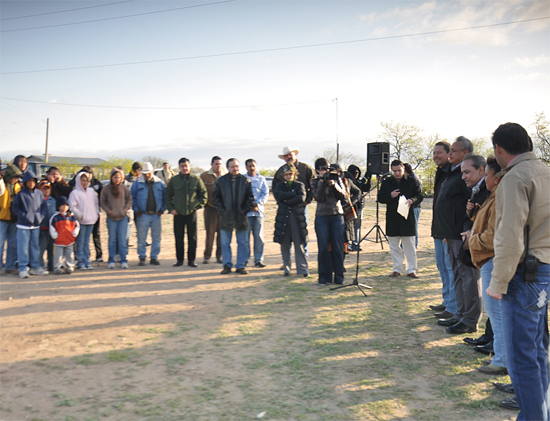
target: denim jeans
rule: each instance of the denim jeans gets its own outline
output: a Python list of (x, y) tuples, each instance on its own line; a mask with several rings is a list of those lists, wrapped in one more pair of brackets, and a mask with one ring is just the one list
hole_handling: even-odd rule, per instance
[(344, 219), (343, 215), (335, 215), (323, 216), (317, 215), (315, 219), (315, 228), (318, 244), (318, 261), (319, 283), (331, 283), (342, 284), (344, 281), (344, 254), (343, 250), (344, 236)]
[[(244, 268), (246, 265), (248, 249), (247, 236), (247, 230), (243, 230), (239, 231), (236, 231), (237, 245), (237, 260), (236, 269)], [(233, 231), (222, 230), (220, 230), (221, 236), (223, 266), (233, 267), (232, 260), (232, 256), (231, 245), (232, 235)]]
[(150, 256), (151, 259), (157, 259), (161, 248), (161, 217), (157, 214), (150, 215), (146, 214), (142, 214), (142, 216), (136, 218), (136, 222), (138, 243), (138, 250), (139, 259), (142, 260), (146, 259), (146, 240), (149, 227), (151, 230), (152, 242)]
[[(109, 256), (108, 263), (114, 263), (117, 250), (120, 258), (120, 263), (127, 263), (127, 253), (128, 249), (127, 234), (129, 227), (127, 215), (122, 220), (118, 221), (107, 218), (107, 225), (109, 238), (108, 243)], [(82, 231), (82, 224), (81, 229)]]
[(484, 264), (481, 269), (482, 289), (482, 296), (485, 310), (490, 319), (493, 333), (493, 347), (495, 354), (491, 361), (493, 365), (501, 367), (506, 367), (506, 356), (503, 332), (501, 310), (501, 301), (489, 297), (485, 290), (489, 287), (493, 267), (493, 260), (492, 258)]
[(19, 272), (26, 271), (28, 265), (33, 269), (40, 269), (39, 256), (40, 249), (39, 242), (39, 228), (29, 229), (25, 229), (17, 228), (17, 248), (18, 266)]
[(506, 365), (509, 372), (520, 409), (517, 420), (535, 420), (548, 421), (550, 417), (548, 394), (549, 381), (547, 359), (548, 346), (543, 339), (546, 326), (544, 319), (547, 315), (546, 308), (550, 291), (550, 264), (542, 264), (538, 266), (536, 281), (531, 283), (525, 283), (522, 265), (518, 267), (515, 275), (509, 283), (507, 293), (502, 295), (502, 318), (507, 360)]
[(90, 247), (89, 249), (90, 238), (93, 228), (93, 224), (87, 225), (81, 224), (79, 233), (76, 239), (76, 258), (78, 261), (78, 268), (91, 267), (90, 254)]
[(6, 257), (5, 270), (11, 270), (16, 268), (17, 256), (17, 230), (16, 223), (11, 223), (0, 221), (0, 270), (3, 266), (3, 255), (4, 245), (7, 241), (6, 253)]
[(415, 219), (415, 248), (417, 248), (418, 244), (418, 223), (421, 211), (421, 207), (417, 207), (413, 208), (413, 211)]
[(49, 230), (44, 230), (40, 229), (39, 240), (40, 249), (39, 256), (39, 262), (41, 267), (46, 267), (46, 264), (44, 258), (44, 252), (47, 251), (47, 268), (49, 271), (53, 271), (53, 262), (54, 258), (53, 253), (53, 246), (54, 242), (50, 235)]
[(443, 305), (446, 306), (446, 310), (452, 314), (456, 314), (457, 308), (456, 296), (454, 286), (454, 277), (447, 244), (445, 243), (443, 239), (434, 239), (436, 263), (439, 271), (442, 282), (442, 287)]
[(254, 263), (263, 262), (264, 240), (264, 218), (261, 216), (248, 216), (248, 223), (249, 227), (247, 231), (248, 249), (247, 260), (250, 259), (251, 252), (250, 241), (250, 233), (254, 234), (253, 235), (254, 245)]

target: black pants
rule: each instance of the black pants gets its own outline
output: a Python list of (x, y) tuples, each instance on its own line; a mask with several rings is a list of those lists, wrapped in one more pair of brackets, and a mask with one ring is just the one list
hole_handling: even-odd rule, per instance
[(100, 224), (101, 216), (99, 215), (97, 220), (93, 227), (92, 234), (96, 255), (96, 259), (101, 258), (102, 258), (102, 252), (100, 236)]
[(182, 262), (184, 259), (184, 240), (185, 230), (187, 226), (188, 254), (188, 262), (195, 262), (197, 243), (197, 218), (196, 211), (194, 211), (188, 215), (174, 215), (174, 230), (176, 250), (176, 254), (178, 262)]

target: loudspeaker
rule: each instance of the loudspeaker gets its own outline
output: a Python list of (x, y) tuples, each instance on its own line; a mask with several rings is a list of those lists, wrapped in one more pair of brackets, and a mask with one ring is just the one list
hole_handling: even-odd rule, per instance
[(371, 173), (375, 175), (383, 174), (389, 172), (389, 168), (390, 164), (389, 160), (390, 150), (390, 144), (386, 142), (377, 142), (373, 143), (367, 143), (367, 170)]

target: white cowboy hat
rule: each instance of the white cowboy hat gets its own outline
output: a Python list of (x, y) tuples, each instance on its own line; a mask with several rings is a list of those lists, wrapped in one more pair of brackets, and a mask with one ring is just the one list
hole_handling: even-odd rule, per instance
[(152, 164), (149, 162), (145, 162), (143, 165), (142, 170), (142, 174), (149, 174), (153, 172), (154, 172), (154, 168)]
[(279, 158), (284, 160), (285, 159), (285, 155), (289, 154), (289, 153), (293, 152), (297, 155), (299, 153), (299, 149), (298, 148), (294, 148), (292, 149), (288, 147), (284, 147), (283, 152), (282, 154), (278, 155)]

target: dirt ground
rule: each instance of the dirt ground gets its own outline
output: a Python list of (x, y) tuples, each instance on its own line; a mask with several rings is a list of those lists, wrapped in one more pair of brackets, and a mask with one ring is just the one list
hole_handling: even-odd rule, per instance
[[(272, 240), (275, 204), (272, 196), (267, 209), (266, 228), (265, 269), (249, 268), (249, 275), (221, 275), (221, 264), (202, 264), (204, 229), (199, 229), (198, 268), (176, 267), (171, 215), (164, 215), (160, 266), (138, 267), (135, 230), (131, 238), (128, 270), (106, 269), (106, 263), (94, 264), (94, 270), (24, 279), (2, 274), (0, 297), (1, 323), (0, 352), (1, 399), (0, 414), (1, 420), (136, 420), (301, 419), (414, 420), (418, 419), (489, 420), (515, 419), (515, 413), (497, 407), (498, 400), (510, 397), (496, 392), (489, 383), (494, 379), (474, 371), (484, 358), (462, 343), (461, 337), (451, 337), (438, 327), (427, 305), (440, 303), (440, 287), (430, 235), (431, 201), (426, 199), (421, 215), (419, 254), (419, 280), (388, 278), (391, 272), (388, 245), (365, 241), (359, 259), (359, 280), (372, 286), (366, 297), (355, 287), (333, 292), (316, 284), (317, 250), (313, 225), (314, 205), (310, 210), (310, 278), (282, 277), (280, 249)], [(374, 225), (375, 204), (371, 198), (363, 225), (363, 233)], [(356, 253), (346, 259), (347, 283), (355, 276)], [(107, 232), (104, 226), (101, 238), (106, 259)], [(204, 227), (200, 210), (199, 227)]]

